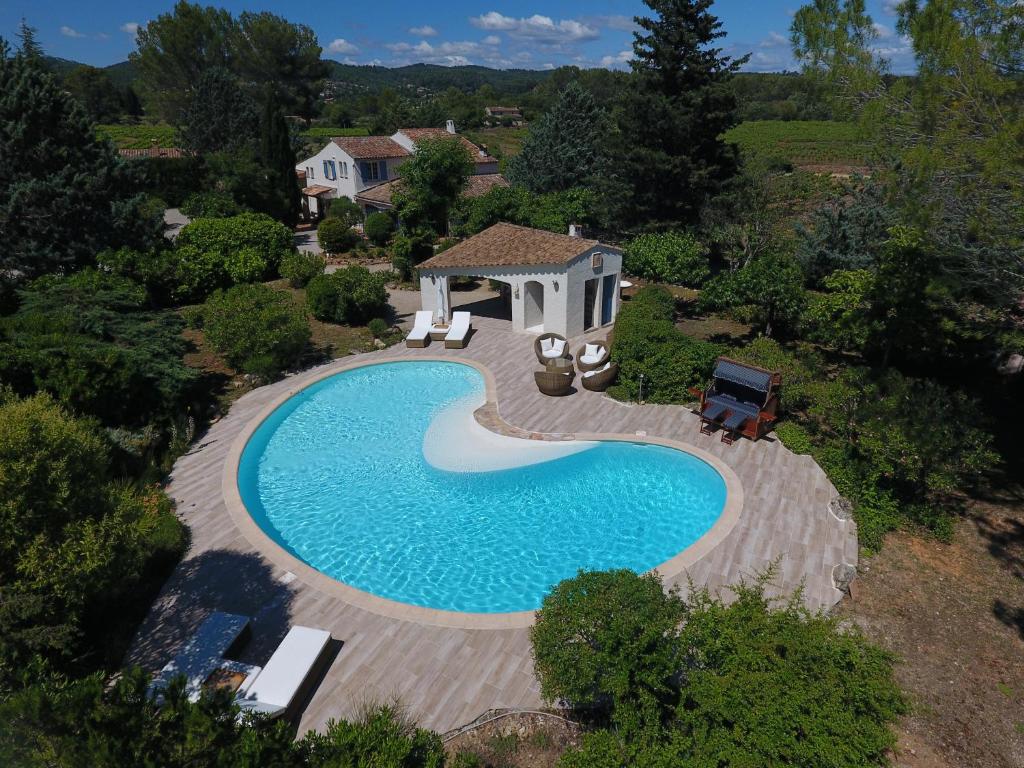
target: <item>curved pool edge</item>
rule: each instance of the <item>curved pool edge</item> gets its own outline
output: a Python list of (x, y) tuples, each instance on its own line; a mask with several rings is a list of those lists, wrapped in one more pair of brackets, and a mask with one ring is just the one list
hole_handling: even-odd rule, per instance
[[(351, 369), (377, 365), (410, 362), (448, 362), (466, 365), (478, 371), (485, 381), (485, 406), (493, 406), (500, 416), (496, 381), (490, 370), (476, 361), (453, 355), (418, 355), (410, 359), (399, 358), (364, 360), (348, 358), (330, 365), (280, 394), (259, 411), (242, 429), (229, 448), (222, 474), (222, 496), (231, 519), (245, 539), (265, 558), (312, 587), (364, 610), (390, 618), (450, 628), (488, 630), (527, 628), (534, 624), (535, 611), (480, 613), (453, 611), (423, 607), (392, 600), (358, 589), (325, 574), (290, 553), (268, 535), (253, 518), (242, 500), (238, 484), (238, 473), (244, 449), (255, 432), (271, 414), (292, 397), (320, 381)], [(673, 557), (652, 569), (667, 582), (677, 577), (720, 544), (738, 522), (744, 506), (743, 488), (736, 473), (720, 459), (699, 447), (669, 439), (636, 434), (606, 433), (575, 433), (573, 440), (600, 440), (651, 444), (682, 451), (702, 460), (718, 472), (726, 485), (726, 500), (718, 519), (699, 539)]]

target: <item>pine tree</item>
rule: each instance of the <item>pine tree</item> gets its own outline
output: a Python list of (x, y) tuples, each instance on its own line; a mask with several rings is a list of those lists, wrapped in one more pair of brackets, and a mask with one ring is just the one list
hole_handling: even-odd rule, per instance
[(720, 21), (708, 11), (713, 0), (644, 0), (658, 18), (636, 18), (642, 31), (635, 33), (633, 73), (621, 106), (618, 168), (623, 189), (615, 201), (621, 223), (627, 227), (658, 229), (696, 223), (703, 205), (715, 196), (736, 172), (738, 163), (736, 149), (723, 141), (722, 134), (737, 122), (735, 97), (731, 88), (731, 78), (747, 58), (733, 60), (711, 45), (723, 36)]
[(99, 250), (126, 245), (144, 249), (161, 240), (162, 222), (140, 213), (143, 196), (135, 194), (127, 166), (117, 156), (111, 143), (98, 139), (83, 109), (34, 58), (21, 55), (9, 57), (7, 44), (0, 39), (0, 279), (9, 284), (51, 272), (68, 271), (93, 262)]
[(272, 86), (268, 86), (264, 102), (264, 107), (261, 123), (261, 139), (260, 154), (262, 163), (266, 170), (266, 174), (269, 196), (278, 210), (270, 214), (293, 227), (297, 221), (300, 203), (299, 194), (295, 173), (296, 159), (287, 122), (281, 109), (276, 92)]
[(28, 25), (24, 17), (20, 21), (19, 30), (17, 34), (20, 42), (19, 49), (19, 53), (22, 57), (33, 60), (38, 62), (42, 60), (44, 55), (43, 49), (36, 39), (37, 28)]
[(604, 110), (600, 108), (592, 94), (572, 80), (559, 94), (552, 108), (538, 121), (532, 125), (520, 154), (510, 160), (507, 173), (510, 181), (537, 193), (557, 192), (580, 186), (588, 186), (599, 178), (607, 168), (607, 143), (610, 125)]

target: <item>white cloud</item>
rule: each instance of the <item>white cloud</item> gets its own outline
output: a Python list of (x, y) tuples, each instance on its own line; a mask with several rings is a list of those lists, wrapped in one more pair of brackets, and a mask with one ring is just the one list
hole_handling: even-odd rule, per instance
[(898, 7), (902, 0), (883, 0), (882, 6), (885, 13), (891, 16), (898, 16)]
[(481, 42), (485, 45), (490, 45), (492, 46), (501, 44), (501, 38), (496, 35), (489, 35), (484, 37)]
[(490, 31), (503, 31), (513, 37), (525, 39), (544, 44), (557, 44), (595, 40), (600, 36), (596, 28), (576, 20), (568, 19), (556, 21), (549, 17), (538, 14), (523, 18), (516, 18), (505, 16), (495, 11), (491, 11), (480, 16), (471, 18), (470, 23), (479, 28)]
[(759, 43), (759, 47), (766, 48), (784, 45), (789, 45), (789, 40), (784, 36), (774, 31), (770, 31), (768, 37), (763, 40)]
[(109, 35), (105, 33), (101, 32), (95, 35), (96, 39), (101, 40), (107, 40), (109, 39)]
[(633, 50), (624, 50), (614, 55), (605, 55), (600, 61), (601, 66), (607, 68), (614, 68), (621, 67), (627, 63), (632, 59), (633, 54)]
[(439, 64), (449, 66), (462, 66), (471, 64), (470, 56), (481, 56), (487, 60), (492, 61), (495, 53), (483, 48), (480, 43), (468, 41), (443, 42), (432, 44), (424, 39), (415, 44), (404, 42), (392, 43), (385, 46), (388, 50), (398, 55), (398, 64), (417, 62)]
[(328, 45), (328, 50), (333, 53), (340, 54), (352, 54), (358, 52), (359, 48), (355, 45), (342, 38), (336, 38)]
[(879, 39), (884, 40), (891, 38), (894, 34), (892, 29), (883, 24), (877, 22), (872, 25), (874, 30)]
[(436, 36), (438, 33), (436, 29), (429, 25), (424, 25), (422, 26), (416, 26), (409, 28), (408, 32), (413, 35), (424, 37), (429, 37)]
[(139, 32), (140, 24), (136, 22), (126, 22), (119, 27), (120, 31), (134, 36)]
[(65, 25), (60, 27), (60, 34), (67, 37), (72, 38), (81, 38), (85, 37), (85, 35), (70, 27)]

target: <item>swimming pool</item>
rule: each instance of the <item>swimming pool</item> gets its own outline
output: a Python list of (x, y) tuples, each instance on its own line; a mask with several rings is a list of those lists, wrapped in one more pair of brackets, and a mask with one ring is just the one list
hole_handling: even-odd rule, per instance
[(483, 377), (475, 368), (460, 363), (415, 361), (378, 364), (351, 369), (319, 381), (288, 399), (260, 424), (243, 449), (237, 475), (240, 496), (251, 517), (272, 540), (312, 567), (349, 586), (398, 602), (448, 611), (496, 613), (535, 610), (551, 586), (581, 569), (629, 568), (644, 572), (672, 558), (707, 532), (719, 517), (726, 500), (725, 480), (712, 466), (684, 451), (634, 442), (543, 443), (475, 433), (470, 413), (486, 399)]

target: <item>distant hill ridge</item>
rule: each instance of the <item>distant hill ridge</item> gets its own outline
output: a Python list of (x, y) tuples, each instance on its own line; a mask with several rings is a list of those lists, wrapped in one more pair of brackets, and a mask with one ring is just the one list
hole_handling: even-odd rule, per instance
[[(550, 71), (519, 69), (504, 70), (475, 65), (451, 67), (429, 64), (416, 64), (399, 67), (345, 64), (331, 60), (323, 60), (328, 68), (328, 79), (338, 84), (368, 91), (378, 91), (387, 87), (396, 90), (422, 88), (432, 91), (442, 91), (450, 86), (469, 92), (488, 84), (500, 93), (526, 92), (550, 76)], [(133, 83), (138, 74), (131, 61), (122, 61), (102, 68), (119, 87)], [(45, 60), (50, 69), (62, 77), (82, 63), (49, 55)]]

